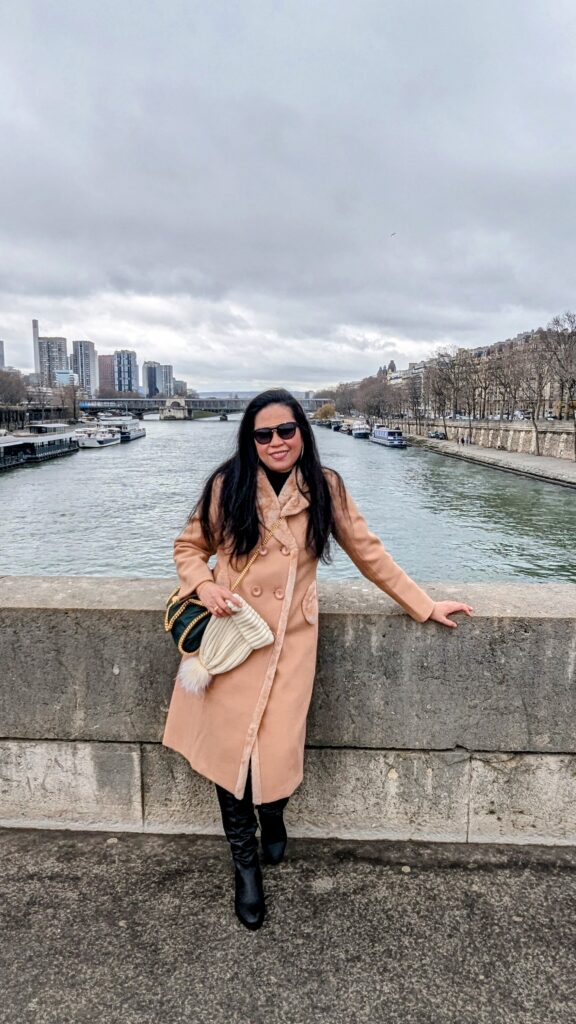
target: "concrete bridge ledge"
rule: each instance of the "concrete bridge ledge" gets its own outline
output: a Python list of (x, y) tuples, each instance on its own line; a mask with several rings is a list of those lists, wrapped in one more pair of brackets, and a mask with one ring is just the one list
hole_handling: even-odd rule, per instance
[[(292, 835), (341, 838), (576, 845), (576, 585), (431, 584), (432, 595), (465, 597), (476, 608), (473, 620), (461, 618), (458, 630), (448, 632), (433, 623), (418, 625), (368, 583), (353, 581), (321, 584), (321, 624), (317, 680), (309, 720), (305, 780), (288, 806)], [(161, 613), (171, 580), (120, 580), (5, 577), (0, 580), (0, 826), (207, 834), (221, 832), (212, 786), (191, 771), (186, 761), (160, 743), (178, 657), (169, 638), (162, 632)]]
[[(167, 596), (177, 585), (177, 579), (126, 577), (122, 578), (69, 576), (5, 576), (0, 578), (0, 609), (15, 608), (156, 611), (163, 610)], [(568, 617), (576, 619), (576, 585), (560, 583), (513, 583), (421, 582), (433, 598), (467, 600), (473, 605), (475, 618), (495, 619), (501, 616), (548, 618)], [(320, 581), (318, 586), (321, 611), (324, 615), (365, 614), (405, 615), (395, 602), (365, 580), (359, 578), (342, 581)]]

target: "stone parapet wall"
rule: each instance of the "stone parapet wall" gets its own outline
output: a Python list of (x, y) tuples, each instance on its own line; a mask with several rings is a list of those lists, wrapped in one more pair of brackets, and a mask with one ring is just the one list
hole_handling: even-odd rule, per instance
[[(353, 581), (320, 585), (321, 621), (317, 680), (309, 719), (305, 780), (288, 807), (292, 833), (302, 836), (576, 844), (576, 585), (427, 585), (432, 596), (465, 598), (475, 607), (475, 616), (451, 632), (433, 623), (418, 625), (368, 583)], [(162, 631), (162, 607), (171, 581), (8, 577), (0, 581), (0, 825), (162, 832), (219, 833), (220, 827), (212, 785), (192, 772), (186, 760), (160, 743), (178, 659), (171, 641)]]
[[(484, 421), (480, 422), (472, 421), (471, 436), (473, 443), (481, 447), (524, 454), (536, 454), (535, 432), (530, 422), (524, 421)], [(572, 423), (539, 424), (539, 435), (540, 455), (562, 459), (574, 460), (574, 429)], [(457, 440), (462, 437), (468, 438), (470, 434), (468, 420), (446, 421), (446, 431), (448, 440)], [(426, 437), (428, 430), (445, 430), (443, 420), (436, 420), (420, 424), (420, 436)], [(408, 435), (417, 434), (416, 425), (413, 421), (404, 421), (404, 432)]]

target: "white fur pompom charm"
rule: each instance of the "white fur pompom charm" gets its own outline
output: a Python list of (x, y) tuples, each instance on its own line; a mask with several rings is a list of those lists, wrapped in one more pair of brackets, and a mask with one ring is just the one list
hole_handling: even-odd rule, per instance
[(217, 618), (212, 616), (204, 633), (199, 650), (197, 655), (186, 655), (181, 661), (176, 680), (186, 691), (198, 694), (204, 691), (215, 675), (227, 672), (244, 662), (252, 651), (274, 643), (274, 636), (268, 625), (248, 603), (241, 598), (241, 607), (228, 602), (233, 615)]
[(185, 690), (188, 692), (199, 694), (210, 684), (212, 678), (201, 661), (199, 654), (187, 654), (183, 658), (180, 664), (176, 678), (176, 682)]

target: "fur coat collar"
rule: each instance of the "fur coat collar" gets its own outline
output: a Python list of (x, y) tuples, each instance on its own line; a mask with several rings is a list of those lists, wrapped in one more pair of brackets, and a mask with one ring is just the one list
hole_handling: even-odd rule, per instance
[(268, 530), (280, 517), (285, 518), (295, 515), (306, 509), (310, 503), (306, 485), (300, 469), (296, 466), (288, 477), (279, 495), (276, 494), (263, 468), (259, 466), (257, 481), (257, 498), (260, 513), (265, 526)]

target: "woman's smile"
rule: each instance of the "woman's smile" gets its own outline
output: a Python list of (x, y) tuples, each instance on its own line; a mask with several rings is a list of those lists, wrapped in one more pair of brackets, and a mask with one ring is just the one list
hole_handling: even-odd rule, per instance
[(292, 469), (300, 457), (302, 450), (302, 439), (300, 429), (296, 427), (294, 434), (291, 438), (280, 438), (275, 428), (279, 425), (294, 424), (294, 417), (290, 407), (278, 403), (272, 403), (257, 413), (254, 422), (254, 430), (275, 429), (268, 444), (255, 443), (259, 459), (267, 468), (288, 471)]

